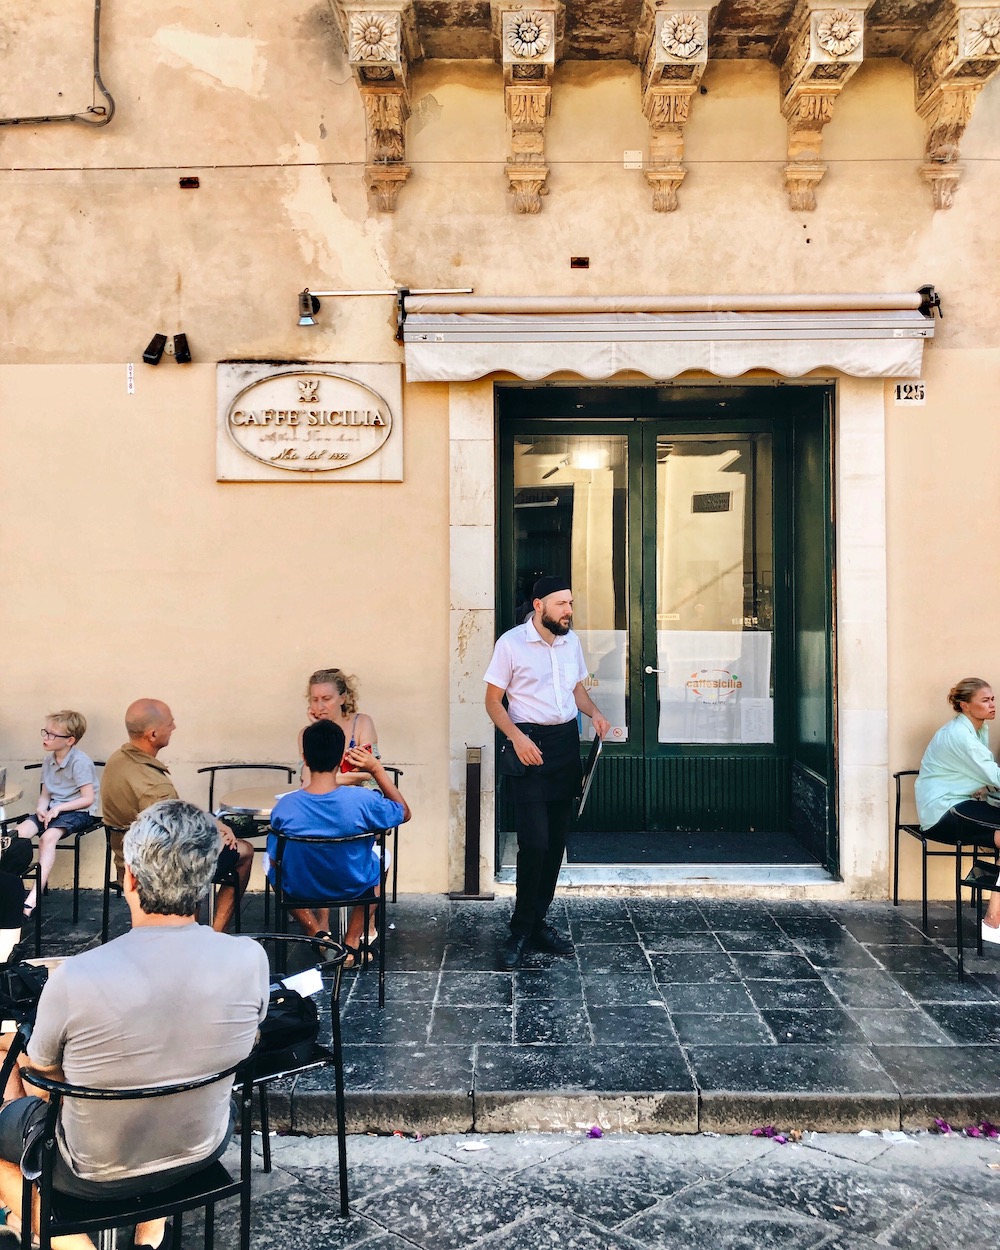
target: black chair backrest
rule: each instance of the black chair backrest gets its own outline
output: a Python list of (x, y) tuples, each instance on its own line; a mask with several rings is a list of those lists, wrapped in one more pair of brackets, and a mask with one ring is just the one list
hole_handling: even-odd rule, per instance
[(216, 774), (220, 772), (239, 771), (276, 771), (284, 773), (289, 784), (293, 779), (295, 770), (289, 766), (272, 763), (239, 762), (235, 763), (218, 764), (202, 767), (197, 770), (197, 774), (209, 774), (209, 792), (208, 807), (211, 812), (215, 810), (215, 794)]

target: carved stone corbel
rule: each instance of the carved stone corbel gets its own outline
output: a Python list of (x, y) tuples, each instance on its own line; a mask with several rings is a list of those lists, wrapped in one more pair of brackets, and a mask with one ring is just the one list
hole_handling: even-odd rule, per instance
[(642, 74), (642, 109), (649, 125), (650, 155), (644, 175), (653, 190), (653, 208), (659, 212), (675, 211), (678, 206), (677, 192), (687, 173), (683, 164), (684, 134), (691, 103), (707, 64), (709, 19), (717, 0), (694, 0), (682, 8), (664, 5), (662, 0), (643, 0), (642, 14), (636, 36), (635, 53)]
[(508, 157), (505, 170), (516, 213), (535, 214), (541, 210), (541, 197), (547, 193), (548, 166), (545, 159), (545, 124), (551, 110), (551, 79), (564, 37), (564, 7), (560, 0), (541, 0), (535, 4), (510, 3), (506, 0), (492, 0), (493, 29), (504, 73), (504, 99), (508, 130)]
[(366, 129), (366, 158), (365, 181), (376, 207), (385, 213), (394, 211), (399, 190), (412, 172), (406, 161), (405, 129), (410, 110), (407, 76), (408, 64), (420, 56), (420, 48), (411, 0), (334, 0), (334, 7), (340, 22), (351, 68), (358, 85), (365, 113)]
[(813, 211), (816, 206), (816, 188), (828, 169), (822, 158), (823, 129), (831, 119), (836, 98), (864, 60), (864, 15), (873, 0), (842, 0), (833, 8), (828, 0), (803, 0), (790, 24), (788, 38), (779, 42), (776, 50), (780, 58), (781, 111), (786, 120), (788, 162), (785, 167), (785, 189), (793, 211)]
[(925, 34), (916, 40), (906, 55), (915, 70), (916, 111), (926, 124), (925, 161), (919, 172), (930, 185), (935, 209), (950, 208), (963, 170), (959, 162), (962, 137), (972, 115), (977, 97), (984, 85), (1000, 71), (1000, 0), (980, 0), (974, 4), (957, 0), (949, 4)]

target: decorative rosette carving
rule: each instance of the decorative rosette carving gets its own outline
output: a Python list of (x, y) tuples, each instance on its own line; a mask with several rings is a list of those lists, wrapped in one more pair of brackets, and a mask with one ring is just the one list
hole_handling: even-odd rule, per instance
[(819, 20), (816, 30), (817, 41), (824, 51), (835, 58), (854, 53), (861, 43), (863, 30), (861, 14), (856, 10), (838, 9), (824, 14)]
[(507, 47), (516, 56), (523, 59), (535, 59), (544, 55), (550, 47), (552, 39), (551, 15), (538, 11), (525, 11), (516, 15), (508, 24), (505, 35)]
[(673, 56), (683, 59), (688, 59), (702, 50), (707, 44), (707, 28), (704, 20), (698, 12), (668, 13), (662, 24), (660, 32), (661, 43), (666, 52)]
[(395, 14), (354, 12), (350, 15), (349, 34), (350, 52), (351, 61), (380, 62), (399, 60), (399, 36)]
[(966, 16), (965, 26), (966, 34), (966, 55), (971, 57), (1000, 56), (1000, 12), (994, 10), (971, 13)]

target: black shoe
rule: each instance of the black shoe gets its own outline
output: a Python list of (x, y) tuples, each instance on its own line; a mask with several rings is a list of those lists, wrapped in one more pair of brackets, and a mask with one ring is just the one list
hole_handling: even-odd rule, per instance
[(551, 923), (544, 923), (536, 927), (531, 936), (531, 945), (534, 949), (564, 956), (569, 956), (575, 953), (574, 944), (568, 937), (563, 936)]
[(527, 935), (511, 933), (502, 946), (500, 956), (501, 967), (505, 970), (515, 970), (520, 964), (528, 942)]

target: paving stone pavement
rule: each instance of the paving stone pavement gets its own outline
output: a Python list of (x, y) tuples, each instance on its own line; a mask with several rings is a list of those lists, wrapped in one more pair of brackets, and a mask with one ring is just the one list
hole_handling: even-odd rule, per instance
[[(685, 1246), (691, 1250), (864, 1250), (878, 1246), (922, 1250), (992, 1239), (1000, 1212), (1000, 1144), (917, 1133), (900, 1142), (878, 1135), (806, 1135), (801, 1144), (780, 1145), (758, 1138), (624, 1134), (589, 1140), (581, 1128), (570, 1134), (446, 1135), (416, 1140), (352, 1135), (348, 1140), (351, 1214), (340, 1218), (335, 1139), (278, 1136), (273, 1142), (274, 1171), (255, 1172), (252, 1223), (253, 1250), (356, 1247), (360, 1250), (455, 1250), (475, 1246), (479, 1250), (631, 1250)], [(217, 1245), (223, 1250), (236, 1246), (237, 1215), (232, 1204), (217, 1213)]]
[[(972, 912), (966, 911), (967, 979), (956, 978), (953, 911), (948, 905), (932, 905), (927, 936), (919, 930), (919, 905), (607, 897), (559, 896), (552, 916), (577, 944), (572, 959), (534, 953), (516, 973), (497, 971), (511, 902), (453, 902), (441, 896), (405, 896), (389, 909), (387, 1005), (379, 1010), (373, 970), (346, 975), (341, 998), (349, 1124), (352, 1131), (488, 1132), (563, 1131), (584, 1120), (614, 1131), (743, 1133), (768, 1121), (801, 1130), (926, 1129), (937, 1115), (963, 1124), (985, 1117), (1000, 1122), (1000, 948), (975, 958)], [(273, 1127), (322, 1135), (335, 1127), (331, 1072), (303, 1075), (271, 1096)], [(69, 927), (69, 893), (59, 891), (44, 900), (45, 951), (64, 953), (95, 943), (100, 913), (97, 892), (86, 894), (77, 927)], [(260, 895), (248, 899), (244, 927), (261, 926)], [(124, 906), (116, 900), (112, 918), (118, 932), (127, 921)]]

